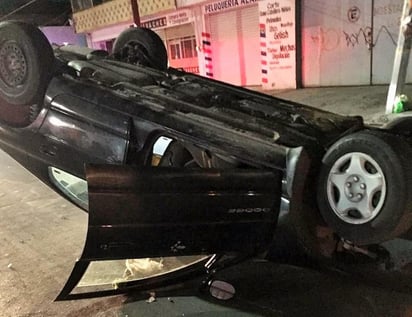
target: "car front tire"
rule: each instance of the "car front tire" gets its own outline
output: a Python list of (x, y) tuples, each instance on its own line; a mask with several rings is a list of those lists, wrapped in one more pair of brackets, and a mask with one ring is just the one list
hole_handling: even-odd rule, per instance
[(343, 238), (360, 245), (379, 243), (396, 237), (407, 231), (412, 226), (412, 167), (410, 163), (412, 156), (412, 147), (404, 140), (398, 136), (387, 133), (374, 131), (361, 131), (347, 136), (335, 143), (328, 151), (324, 157), (318, 185), (318, 203), (319, 209), (326, 223)]
[(133, 64), (140, 64), (160, 70), (166, 70), (168, 66), (168, 61), (167, 52), (162, 40), (154, 31), (146, 28), (134, 27), (135, 28), (130, 28), (122, 32), (115, 41), (113, 45), (113, 54), (116, 59)]

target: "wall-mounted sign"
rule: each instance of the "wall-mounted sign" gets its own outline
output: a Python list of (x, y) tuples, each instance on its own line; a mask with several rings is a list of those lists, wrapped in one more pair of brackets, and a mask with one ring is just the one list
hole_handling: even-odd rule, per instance
[(203, 5), (202, 9), (204, 14), (209, 14), (216, 13), (232, 9), (239, 7), (248, 5), (253, 4), (259, 2), (258, 0), (220, 0), (222, 1), (217, 1)]
[(140, 26), (146, 28), (154, 29), (157, 28), (165, 27), (167, 26), (167, 22), (166, 17), (161, 17), (159, 18), (153, 19), (146, 21), (141, 21), (141, 22)]
[(153, 19), (149, 20), (146, 20), (141, 22), (141, 26), (144, 27), (152, 29), (156, 29), (176, 26), (193, 22), (194, 20), (193, 16), (190, 10), (180, 10), (182, 11), (177, 11), (167, 15)]
[(259, 4), (260, 39), (262, 74), (262, 86), (266, 89), (281, 89), (296, 88), (296, 30), (295, 15), (296, 9), (295, 0), (261, 0)]
[(170, 26), (180, 25), (188, 23), (193, 21), (193, 17), (190, 10), (184, 10), (182, 11), (178, 11), (174, 13), (170, 14), (166, 16), (167, 20), (167, 25)]

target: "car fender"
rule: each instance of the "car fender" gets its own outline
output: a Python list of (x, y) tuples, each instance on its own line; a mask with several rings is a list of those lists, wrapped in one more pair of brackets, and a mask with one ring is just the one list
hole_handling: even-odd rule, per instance
[(376, 116), (378, 117), (371, 119), (370, 126), (374, 127), (378, 127), (395, 133), (408, 134), (412, 133), (412, 111), (408, 111), (400, 113), (392, 113)]

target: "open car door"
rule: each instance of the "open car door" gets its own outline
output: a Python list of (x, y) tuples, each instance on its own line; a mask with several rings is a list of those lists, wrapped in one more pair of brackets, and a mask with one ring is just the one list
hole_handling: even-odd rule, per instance
[(90, 165), (86, 167), (89, 201), (89, 218), (87, 238), (81, 258), (77, 262), (69, 279), (56, 300), (61, 300), (117, 294), (132, 289), (147, 290), (176, 283), (190, 277), (195, 273), (206, 273), (205, 264), (216, 258), (216, 254), (235, 255), (253, 255), (265, 250), (272, 240), (280, 208), (282, 171), (253, 169), (228, 169), (138, 168), (127, 166), (101, 165)]

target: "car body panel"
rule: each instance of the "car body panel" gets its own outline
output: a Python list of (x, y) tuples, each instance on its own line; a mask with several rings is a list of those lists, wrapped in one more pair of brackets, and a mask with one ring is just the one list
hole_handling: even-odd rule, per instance
[(272, 240), (278, 217), (280, 205), (282, 173), (278, 171), (241, 169), (226, 170), (208, 169), (153, 168), (137, 169), (132, 167), (109, 165), (88, 165), (87, 174), (89, 201), (89, 220), (87, 238), (83, 252), (59, 299), (69, 299), (72, 290), (85, 273), (90, 262), (155, 257), (176, 257), (192, 255), (206, 255), (215, 253), (255, 255), (266, 250)]
[[(87, 177), (89, 192), (89, 224), (88, 237), (82, 257), (91, 260), (103, 260), (130, 257), (147, 257), (226, 252), (241, 252), (255, 253), (259, 245), (265, 245), (271, 241), (279, 210), (281, 193), (281, 173), (262, 170), (236, 170), (153, 168), (137, 170), (131, 167), (117, 166), (92, 166), (87, 167)], [(181, 248), (172, 248), (176, 241), (180, 241)]]
[[(50, 157), (50, 160), (55, 166), (67, 169), (76, 175), (84, 177), (84, 162), (108, 163), (115, 164), (121, 164), (125, 162), (129, 141), (129, 136), (131, 124), (127, 117), (123, 119), (120, 115), (118, 122), (107, 121), (108, 127), (95, 124), (86, 117), (69, 115), (53, 107), (48, 112), (41, 126), (37, 135), (41, 153)], [(110, 122), (114, 124), (112, 126), (122, 130), (120, 134), (119, 131), (109, 127)], [(88, 103), (82, 104), (87, 107)]]

